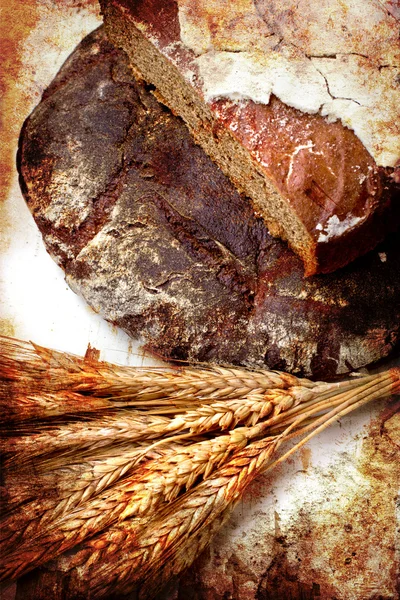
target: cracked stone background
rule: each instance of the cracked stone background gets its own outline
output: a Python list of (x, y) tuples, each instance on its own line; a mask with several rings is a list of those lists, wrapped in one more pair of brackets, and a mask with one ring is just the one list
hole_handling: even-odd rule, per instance
[[(203, 82), (202, 87), (208, 101), (221, 95), (240, 94), (260, 102), (268, 102), (271, 92), (289, 105), (308, 112), (316, 112), (334, 119), (340, 118), (344, 124), (352, 128), (379, 165), (395, 166), (398, 158), (399, 114), (399, 98), (398, 81), (400, 54), (398, 27), (398, 8), (386, 0), (345, 0), (325, 0), (311, 3), (307, 0), (247, 0), (226, 4), (221, 12), (221, 4), (212, 0), (197, 2), (190, 0), (178, 0), (182, 40), (197, 56), (194, 60)], [(246, 78), (235, 77), (236, 69), (246, 71)], [(292, 84), (281, 86), (282, 76)], [(264, 53), (260, 59), (258, 50)]]
[[(229, 522), (191, 569), (169, 588), (158, 600), (230, 600), (307, 600), (317, 598), (333, 600), (395, 600), (400, 598), (400, 542), (399, 465), (400, 429), (399, 404), (393, 401), (369, 407), (346, 418), (316, 439), (289, 462), (256, 482), (248, 491)], [(63, 62), (79, 41), (100, 22), (95, 0), (16, 0), (3, 2), (0, 34), (3, 46), (2, 113), (0, 184), (0, 333), (33, 340), (39, 344), (83, 354), (88, 343), (102, 350), (101, 358), (127, 364), (154, 364), (154, 360), (142, 354), (137, 343), (105, 322), (66, 286), (62, 272), (46, 253), (39, 234), (20, 193), (15, 166), (15, 153), (20, 127)], [(16, 585), (2, 593), (3, 600), (13, 600)]]

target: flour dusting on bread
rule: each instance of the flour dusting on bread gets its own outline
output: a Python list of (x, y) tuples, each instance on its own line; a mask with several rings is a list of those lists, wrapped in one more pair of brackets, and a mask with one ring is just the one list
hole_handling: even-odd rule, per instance
[(386, 10), (383, 2), (365, 0), (323, 0), (317, 3), (301, 0), (294, 5), (292, 0), (242, 0), (233, 2), (178, 0), (182, 42), (197, 55), (196, 61), (203, 83), (203, 91), (206, 101), (223, 97), (237, 101), (250, 99), (257, 103), (268, 104), (272, 93), (287, 105), (311, 114), (319, 113), (332, 121), (339, 120), (354, 131), (379, 166), (394, 167), (400, 158), (400, 48), (399, 23), (393, 13)]

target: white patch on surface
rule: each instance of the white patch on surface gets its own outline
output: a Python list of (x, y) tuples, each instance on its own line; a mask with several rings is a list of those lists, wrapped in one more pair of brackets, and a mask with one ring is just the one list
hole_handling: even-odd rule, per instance
[(294, 52), (287, 48), (285, 53), (271, 51), (268, 55), (254, 52), (207, 52), (196, 59), (197, 64), (204, 82), (203, 91), (207, 101), (220, 97), (224, 97), (237, 101), (249, 99), (259, 103), (268, 104), (271, 93), (280, 98), (283, 102), (304, 112), (317, 113), (323, 105), (331, 100), (330, 96), (326, 90), (323, 76), (317, 71), (309, 60), (305, 61)]
[[(308, 339), (302, 341), (302, 332), (304, 325), (302, 316), (293, 314), (289, 323), (286, 315), (280, 315), (272, 312), (265, 315), (265, 322), (256, 324), (258, 328), (254, 329), (254, 324), (250, 324), (248, 330), (251, 335), (259, 335), (261, 340), (265, 332), (267, 333), (269, 346), (278, 348), (281, 360), (285, 362), (287, 371), (291, 372), (297, 369), (298, 364), (303, 364), (305, 372), (312, 373), (311, 362), (312, 358), (318, 351), (317, 342), (312, 342)], [(296, 355), (293, 351), (292, 346), (295, 339), (296, 341)]]
[(323, 0), (319, 3), (300, 0), (293, 15), (291, 0), (274, 0), (270, 2), (246, 0), (221, 6), (213, 0), (207, 0), (194, 7), (192, 0), (178, 0), (182, 42), (198, 56), (195, 60), (203, 82), (203, 93), (207, 101), (223, 97), (236, 101), (245, 100), (268, 104), (272, 93), (286, 104), (306, 113), (319, 113), (330, 121), (341, 120), (344, 125), (352, 129), (380, 166), (394, 166), (400, 157), (400, 43), (397, 20), (379, 2), (366, 0)]
[(335, 237), (339, 237), (359, 223), (365, 217), (359, 217), (348, 215), (345, 219), (341, 221), (337, 215), (332, 215), (328, 220), (325, 226), (323, 226), (319, 222), (315, 228), (321, 232), (318, 238), (318, 242), (326, 242)]
[[(288, 172), (286, 179), (288, 183), (293, 172), (293, 167), (296, 156), (302, 151), (307, 150), (311, 153), (320, 155), (324, 154), (320, 151), (313, 151), (314, 145), (313, 140), (308, 140), (307, 144), (298, 145), (290, 156), (290, 160)], [(329, 169), (334, 176), (332, 169), (328, 166)]]

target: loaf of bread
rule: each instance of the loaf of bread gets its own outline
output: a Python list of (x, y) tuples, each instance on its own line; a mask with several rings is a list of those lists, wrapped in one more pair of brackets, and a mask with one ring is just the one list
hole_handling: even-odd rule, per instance
[(400, 55), (399, 24), (392, 4), (373, 0), (323, 0), (301, 0), (294, 5), (292, 0), (244, 0), (240, 2), (217, 2), (211, 0), (100, 0), (109, 38), (127, 52), (132, 63), (154, 87), (158, 98), (184, 119), (195, 139), (237, 187), (251, 198), (255, 212), (263, 217), (272, 235), (284, 238), (303, 261), (306, 275), (332, 272), (371, 249), (391, 230), (395, 230), (400, 221)]
[(301, 260), (279, 240), (271, 237), (261, 219), (257, 219), (247, 198), (241, 195), (193, 139), (183, 122), (157, 101), (143, 81), (134, 80), (125, 54), (109, 43), (102, 29), (86, 38), (67, 61), (24, 126), (21, 136), (18, 162), (22, 190), (50, 254), (65, 271), (67, 282), (92, 308), (133, 337), (142, 339), (149, 350), (166, 358), (205, 362), (209, 361), (275, 368), (323, 379), (369, 364), (390, 354), (400, 345), (400, 236), (392, 235), (377, 249), (334, 274), (304, 278)]

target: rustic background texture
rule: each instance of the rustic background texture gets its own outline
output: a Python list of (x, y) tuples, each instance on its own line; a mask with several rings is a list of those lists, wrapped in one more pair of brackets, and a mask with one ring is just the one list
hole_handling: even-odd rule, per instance
[[(316, 598), (334, 600), (394, 600), (400, 597), (399, 489), (400, 473), (400, 425), (399, 404), (394, 402), (366, 409), (346, 419), (322, 435), (288, 463), (254, 484), (228, 524), (191, 570), (162, 597), (170, 599), (305, 600)], [(88, 342), (102, 350), (102, 358), (135, 365), (152, 360), (139, 354), (138, 346), (91, 311), (65, 284), (63, 274), (45, 252), (38, 232), (20, 194), (15, 164), (17, 141), (21, 125), (65, 59), (80, 40), (100, 23), (96, 1), (1, 0), (2, 79), (1, 83), (2, 115), (0, 182), (1, 188), (0, 221), (0, 333), (33, 340), (44, 345), (83, 354)], [(13, 586), (3, 593), (4, 600), (13, 598), (17, 588)]]

